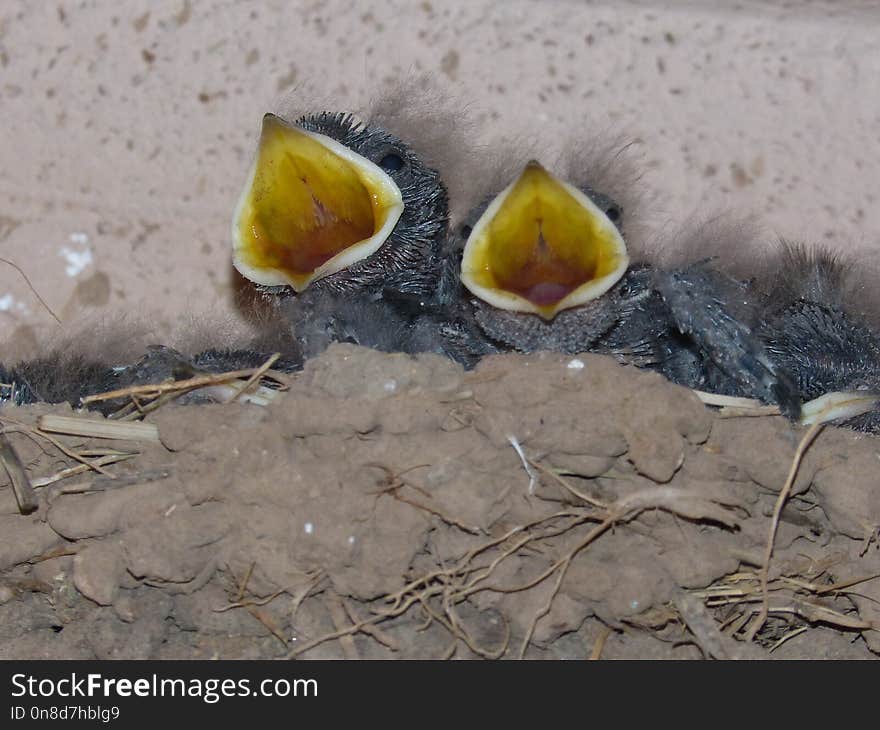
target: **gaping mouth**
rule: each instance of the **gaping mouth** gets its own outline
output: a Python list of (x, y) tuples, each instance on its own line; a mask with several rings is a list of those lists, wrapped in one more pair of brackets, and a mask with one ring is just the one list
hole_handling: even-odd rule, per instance
[(603, 211), (576, 187), (557, 179), (536, 162), (532, 160), (517, 179), (494, 199), (474, 227), (465, 245), (461, 268), (461, 281), (472, 293), (484, 301), (501, 309), (533, 313), (549, 321), (560, 312), (599, 297), (621, 278), (629, 263), (624, 241), (619, 231)]
[(311, 282), (346, 268), (376, 252), (391, 234), (403, 211), (402, 193), (392, 179), (374, 163), (327, 136), (307, 131), (288, 124), (275, 115), (267, 114), (264, 118), (256, 160), (235, 211), (232, 229), (234, 267), (246, 278), (263, 285), (291, 285), (296, 292), (303, 291)]

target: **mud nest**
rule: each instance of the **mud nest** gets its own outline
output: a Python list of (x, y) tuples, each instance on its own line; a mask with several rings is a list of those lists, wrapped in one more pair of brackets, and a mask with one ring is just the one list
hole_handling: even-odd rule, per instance
[(23, 516), (10, 485), (0, 488), (0, 658), (519, 658), (875, 657), (880, 645), (880, 554), (876, 540), (880, 514), (877, 438), (831, 427), (809, 433), (776, 415), (730, 416), (704, 406), (692, 392), (600, 356), (510, 355), (488, 358), (472, 373), (434, 355), (413, 358), (336, 345), (306, 366), (270, 404), (164, 405), (144, 417), (156, 427), (123, 440), (48, 433), (39, 427), (45, 414), (101, 419), (58, 406), (7, 408), (0, 415), (6, 436), (36, 491), (36, 510)]

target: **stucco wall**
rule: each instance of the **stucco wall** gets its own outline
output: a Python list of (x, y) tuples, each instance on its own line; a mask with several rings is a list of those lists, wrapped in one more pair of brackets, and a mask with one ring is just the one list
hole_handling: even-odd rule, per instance
[[(642, 139), (646, 196), (657, 227), (721, 208), (760, 215), (779, 234), (829, 243), (867, 258), (880, 252), (880, 208), (877, 204), (880, 154), (880, 10), (875, 3), (698, 3), (489, 0), (237, 2), (233, 0), (93, 2), (1, 0), (0, 13), (0, 255), (22, 266), (46, 301), (63, 319), (113, 309), (155, 312), (160, 327), (170, 327), (187, 310), (233, 311), (228, 232), (231, 212), (250, 159), (261, 115), (294, 87), (304, 96), (316, 93), (341, 107), (378, 80), (427, 72), (442, 78), (462, 100), (471, 100), (480, 131), (490, 141), (514, 123), (554, 141), (576, 132), (585, 119), (597, 119)], [(0, 339), (52, 322), (13, 269), (0, 267)]]

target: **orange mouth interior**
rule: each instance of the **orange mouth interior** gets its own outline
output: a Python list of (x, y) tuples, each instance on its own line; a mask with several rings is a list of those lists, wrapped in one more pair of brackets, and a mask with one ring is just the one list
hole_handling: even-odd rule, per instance
[(569, 300), (580, 292), (586, 295), (625, 267), (628, 261), (619, 232), (601, 211), (582, 194), (556, 179), (535, 161), (526, 167), (518, 180), (489, 207), (469, 238), (462, 267), (463, 281), (480, 296), (487, 291), (509, 301), (522, 300), (528, 310), (550, 319), (562, 309), (572, 306)]
[[(325, 273), (322, 268), (337, 257), (365, 242), (372, 251), (382, 243), (373, 239), (386, 228), (390, 217), (401, 210), (399, 191), (393, 183), (389, 186), (382, 171), (363, 158), (324, 137), (289, 125), (273, 115), (266, 115), (264, 122), (252, 180), (241, 201), (233, 232), (235, 243), (235, 263), (244, 275), (260, 283), (290, 283), (298, 292)], [(342, 263), (358, 256), (348, 255)]]

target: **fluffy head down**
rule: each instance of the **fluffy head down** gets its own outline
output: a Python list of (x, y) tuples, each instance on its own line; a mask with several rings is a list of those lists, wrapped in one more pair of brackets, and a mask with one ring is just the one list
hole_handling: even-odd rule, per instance
[(628, 241), (640, 239), (644, 233), (643, 214), (645, 196), (642, 185), (638, 153), (638, 142), (621, 134), (588, 133), (554, 143), (545, 139), (536, 139), (532, 133), (520, 132), (505, 138), (482, 143), (479, 162), (471, 165), (468, 171), (468, 181), (450, 186), (458, 194), (450, 196), (450, 216), (455, 234), (460, 235), (461, 226), (472, 226), (493, 197), (517, 178), (531, 160), (536, 160), (555, 175), (587, 193), (621, 229)]
[(804, 244), (781, 239), (764, 262), (765, 267), (755, 273), (755, 284), (767, 297), (770, 308), (779, 310), (799, 301), (810, 302), (843, 312), (862, 321), (876, 329), (880, 324), (880, 295), (876, 283), (880, 274), (875, 263), (847, 257), (822, 246)]
[(739, 280), (746, 280), (753, 277), (756, 271), (765, 270), (771, 253), (767, 245), (767, 233), (756, 217), (737, 216), (727, 213), (718, 213), (699, 220), (692, 220), (682, 224), (669, 224), (654, 233), (641, 249), (639, 261), (667, 270), (683, 269), (697, 263), (706, 262), (713, 268)]

